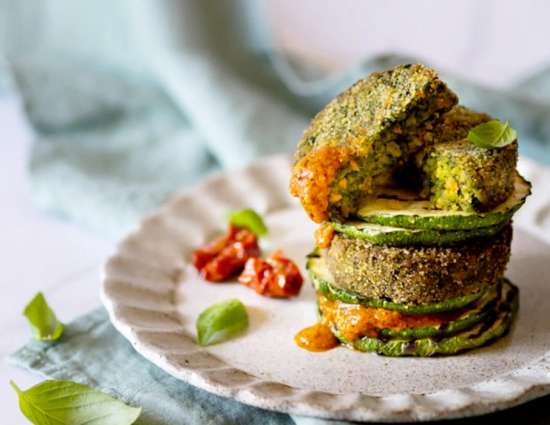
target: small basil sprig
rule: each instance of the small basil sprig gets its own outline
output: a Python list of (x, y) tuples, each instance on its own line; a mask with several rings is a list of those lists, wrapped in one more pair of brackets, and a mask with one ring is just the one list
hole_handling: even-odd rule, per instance
[(233, 336), (247, 328), (248, 324), (248, 315), (245, 306), (238, 299), (229, 299), (213, 305), (202, 312), (199, 316), (196, 323), (199, 344), (205, 346), (214, 344), (228, 340)]
[(503, 123), (497, 120), (492, 121), (481, 124), (470, 130), (467, 136), (468, 140), (478, 146), (487, 149), (491, 149), (500, 148), (512, 143), (517, 137), (516, 131), (510, 126), (510, 122)]
[(241, 210), (231, 211), (227, 213), (226, 217), (229, 222), (234, 225), (241, 227), (245, 227), (251, 230), (256, 236), (260, 237), (267, 236), (268, 230), (261, 216), (255, 211), (251, 209), (243, 209)]
[(23, 414), (35, 425), (79, 424), (96, 425), (129, 425), (135, 422), (141, 413), (141, 409), (128, 406), (109, 395), (74, 382), (58, 380), (47, 380), (25, 391), (20, 390), (12, 380), (10, 384), (18, 394), (20, 408)]
[(23, 313), (27, 318), (30, 324), (33, 337), (38, 340), (57, 340), (61, 335), (64, 328), (64, 324), (58, 321), (55, 314), (48, 305), (42, 293), (40, 291), (25, 308)]

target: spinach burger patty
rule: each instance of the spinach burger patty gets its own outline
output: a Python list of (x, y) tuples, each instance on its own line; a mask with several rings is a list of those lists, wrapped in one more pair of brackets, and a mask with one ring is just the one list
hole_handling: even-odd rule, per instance
[(298, 145), (294, 158), (294, 166), (289, 188), (292, 195), (299, 198), (305, 211), (314, 222), (341, 221), (355, 211), (361, 198), (385, 181), (399, 165), (425, 144), (423, 136), (442, 115), (458, 103), (457, 96), (442, 82), (434, 71), (418, 64), (408, 64), (373, 74), (359, 81), (339, 95), (314, 117)]
[(498, 149), (487, 149), (476, 146), (467, 139), (469, 131), (481, 124), (494, 120), (488, 115), (457, 106), (443, 116), (443, 120), (434, 127), (429, 138), (431, 141), (415, 155), (416, 168), (420, 170), (424, 196), (429, 199), (432, 206), (442, 210), (473, 212), (486, 212), (496, 207), (513, 195), (518, 155), (517, 141)]
[(510, 248), (512, 237), (512, 227), (509, 223), (499, 232), (492, 236), (441, 245), (410, 245), (393, 246), (374, 243), (335, 232), (329, 247), (319, 250), (332, 277), (335, 286), (367, 298), (384, 300), (395, 303), (414, 305), (424, 305), (443, 302), (450, 299), (478, 293), (482, 288), (496, 284), (503, 275), (510, 257)]

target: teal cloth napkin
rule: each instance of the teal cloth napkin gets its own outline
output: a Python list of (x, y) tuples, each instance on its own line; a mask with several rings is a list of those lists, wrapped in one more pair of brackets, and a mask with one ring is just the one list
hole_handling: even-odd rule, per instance
[[(187, 2), (86, 0), (60, 6), (59, 1), (0, 0), (0, 48), (4, 61), (0, 63), (0, 92), (16, 89), (35, 134), (29, 158), (28, 173), (33, 201), (37, 208), (84, 225), (115, 240), (132, 231), (146, 212), (161, 204), (177, 190), (196, 183), (215, 171), (239, 169), (266, 155), (293, 151), (310, 118), (341, 90), (371, 72), (417, 60), (389, 54), (359, 63), (345, 72), (327, 77), (309, 64), (293, 61), (278, 52), (270, 39), (260, 2), (201, 0)], [(186, 423), (289, 423), (289, 416), (266, 412), (212, 396), (176, 380), (142, 359), (110, 325), (106, 314), (99, 309), (70, 324), (61, 342), (50, 344), (31, 342), (8, 358), (10, 363), (52, 378), (75, 380), (112, 393), (130, 404), (145, 406), (142, 421), (151, 424)], [(488, 112), (500, 120), (510, 120), (520, 136), (520, 153), (550, 166), (550, 68), (505, 91), (497, 91), (466, 82), (443, 71), (441, 75), (467, 107)], [(323, 423), (312, 419), (293, 417), (298, 424)]]
[(7, 359), (9, 364), (29, 369), (39, 373), (46, 378), (77, 381), (107, 393), (131, 405), (142, 407), (142, 413), (136, 424), (161, 425), (190, 424), (237, 425), (245, 424), (270, 425), (289, 425), (294, 423), (288, 415), (243, 405), (235, 401), (214, 395), (182, 382), (169, 375), (135, 352), (132, 346), (110, 323), (107, 312), (101, 308), (75, 320), (65, 328), (62, 337), (56, 343), (31, 342)]
[[(105, 392), (130, 405), (142, 407), (142, 413), (136, 424), (147, 425), (309, 425), (350, 425), (349, 422), (331, 421), (274, 412), (241, 404), (233, 400), (217, 396), (176, 379), (136, 353), (132, 346), (111, 324), (107, 313), (102, 307), (86, 314), (67, 325), (60, 340), (54, 343), (31, 341), (7, 358), (7, 364), (33, 371), (46, 378), (76, 381)], [(547, 396), (504, 411), (472, 418), (429, 422), (434, 425), (485, 425), (489, 423), (518, 423), (534, 425), (548, 425), (547, 406), (550, 398)]]

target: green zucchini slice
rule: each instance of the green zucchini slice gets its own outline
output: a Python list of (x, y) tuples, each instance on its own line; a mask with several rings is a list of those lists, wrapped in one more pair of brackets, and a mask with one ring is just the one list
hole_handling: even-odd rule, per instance
[(466, 230), (500, 226), (510, 221), (514, 213), (524, 204), (525, 200), (531, 193), (531, 184), (516, 172), (515, 183), (515, 189), (513, 195), (504, 202), (489, 212), (483, 213), (470, 213), (462, 211), (452, 211), (433, 208), (428, 200), (419, 198), (417, 194), (404, 190), (387, 190), (358, 209), (355, 216), (361, 220), (386, 226), (414, 229), (449, 230)]
[(334, 326), (331, 326), (333, 333), (343, 344), (360, 351), (376, 353), (382, 355), (395, 357), (408, 356), (425, 357), (437, 355), (451, 355), (466, 350), (477, 348), (487, 344), (506, 334), (510, 329), (517, 314), (519, 299), (519, 290), (511, 282), (504, 278), (502, 285), (498, 302), (487, 319), (467, 329), (450, 336), (417, 338), (378, 338), (364, 337), (356, 341), (346, 341)]
[(492, 236), (499, 232), (507, 223), (506, 221), (493, 226), (474, 229), (458, 230), (418, 229), (410, 229), (395, 227), (355, 220), (348, 220), (344, 224), (336, 223), (327, 223), (336, 231), (358, 239), (363, 239), (375, 244), (382, 244), (394, 246), (409, 244), (441, 245), (475, 238)]
[[(494, 309), (500, 295), (501, 287), (501, 283), (491, 288), (480, 298), (461, 310), (460, 314), (455, 320), (436, 326), (432, 325), (396, 330), (389, 328), (380, 329), (380, 337), (383, 339), (391, 338), (406, 339), (411, 339), (452, 335), (464, 330), (471, 328), (481, 322), (486, 320)], [(318, 320), (321, 321), (323, 317), (322, 311), (318, 309)]]
[(453, 321), (439, 326), (423, 326), (399, 330), (387, 329), (382, 329), (379, 335), (383, 338), (395, 338), (404, 339), (421, 338), (451, 335), (470, 328), (479, 323), (486, 320), (490, 314), (494, 309), (500, 294), (502, 283), (492, 287), (479, 299), (471, 303), (465, 308), (460, 317)]

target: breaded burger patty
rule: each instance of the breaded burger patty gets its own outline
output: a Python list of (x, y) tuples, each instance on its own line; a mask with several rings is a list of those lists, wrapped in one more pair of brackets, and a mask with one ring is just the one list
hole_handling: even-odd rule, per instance
[(430, 142), (415, 155), (416, 168), (420, 169), (424, 195), (430, 198), (431, 205), (440, 209), (471, 212), (486, 212), (496, 207), (510, 197), (514, 190), (514, 179), (518, 154), (517, 141), (498, 149), (487, 149), (476, 146), (467, 139), (468, 132), (478, 125), (493, 120), (489, 115), (457, 106), (443, 116), (442, 120), (430, 132)]
[(440, 302), (478, 292), (484, 287), (497, 283), (502, 276), (510, 257), (510, 248), (512, 237), (512, 227), (509, 223), (497, 235), (439, 246), (406, 245), (397, 247), (373, 244), (367, 241), (336, 233), (329, 247), (320, 251), (334, 280), (334, 284), (340, 288), (368, 298), (381, 299), (401, 304), (422, 305)]
[(356, 210), (358, 201), (386, 179), (396, 167), (425, 144), (423, 137), (442, 114), (450, 110), (457, 102), (457, 97), (439, 78), (435, 72), (421, 65), (404, 65), (382, 72), (374, 73), (343, 92), (314, 117), (298, 145), (294, 160), (293, 172), (290, 183), (290, 193), (299, 198), (304, 209), (312, 220), (319, 223), (323, 221), (341, 221)]

